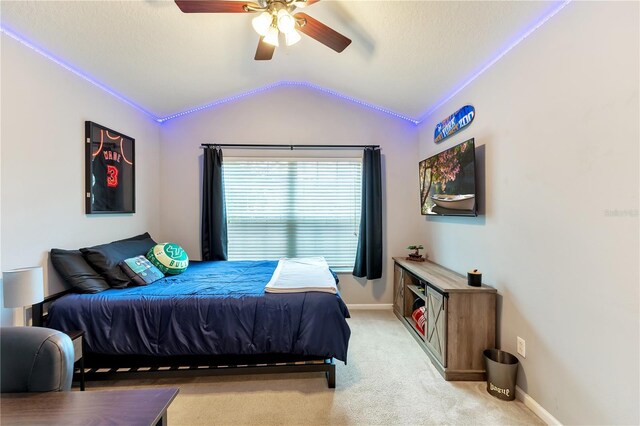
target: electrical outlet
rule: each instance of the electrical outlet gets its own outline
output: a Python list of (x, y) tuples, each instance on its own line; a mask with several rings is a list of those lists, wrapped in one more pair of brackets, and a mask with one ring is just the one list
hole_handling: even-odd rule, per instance
[(518, 336), (517, 339), (517, 351), (522, 357), (526, 358), (526, 345), (525, 340)]

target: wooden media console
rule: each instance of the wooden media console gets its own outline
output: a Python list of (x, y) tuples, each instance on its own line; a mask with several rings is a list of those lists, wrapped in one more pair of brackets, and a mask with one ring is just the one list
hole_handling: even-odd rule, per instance
[[(394, 312), (407, 328), (425, 351), (438, 371), (447, 380), (485, 380), (485, 369), (483, 359), (483, 350), (495, 347), (496, 321), (496, 289), (485, 285), (478, 287), (468, 286), (466, 277), (432, 262), (416, 262), (408, 261), (403, 258), (394, 258)], [(424, 305), (426, 322), (424, 335), (419, 332), (412, 317), (413, 310)]]

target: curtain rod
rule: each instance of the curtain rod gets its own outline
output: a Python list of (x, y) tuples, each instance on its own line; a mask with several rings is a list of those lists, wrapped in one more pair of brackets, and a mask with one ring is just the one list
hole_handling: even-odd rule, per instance
[(201, 148), (212, 147), (224, 147), (244, 149), (249, 149), (253, 148), (262, 149), (287, 149), (291, 150), (298, 149), (365, 149), (370, 148), (375, 149), (379, 149), (380, 145), (297, 145), (275, 144), (220, 144), (211, 143), (207, 144), (201, 144)]

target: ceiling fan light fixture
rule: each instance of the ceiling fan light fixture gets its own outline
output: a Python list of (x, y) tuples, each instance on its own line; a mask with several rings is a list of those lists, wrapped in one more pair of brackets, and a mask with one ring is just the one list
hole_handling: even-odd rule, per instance
[(277, 14), (277, 26), (280, 31), (286, 34), (290, 32), (295, 31), (295, 18), (285, 9), (280, 9)]
[(301, 37), (299, 33), (294, 29), (294, 30), (287, 33), (285, 33), (285, 37), (286, 45), (290, 46), (295, 44), (301, 40)]
[(257, 16), (252, 19), (252, 25), (255, 31), (261, 36), (266, 36), (270, 28), (272, 21), (272, 17), (270, 13), (266, 12), (262, 12)]
[(271, 24), (266, 35), (263, 39), (264, 42), (274, 46), (279, 46), (278, 35), (279, 37), (279, 32), (277, 27)]

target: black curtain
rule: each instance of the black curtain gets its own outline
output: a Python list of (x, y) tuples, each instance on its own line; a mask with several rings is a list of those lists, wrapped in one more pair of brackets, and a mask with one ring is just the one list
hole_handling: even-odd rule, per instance
[(382, 248), (382, 190), (381, 167), (381, 157), (379, 148), (367, 148), (363, 151), (361, 217), (358, 245), (353, 275), (370, 279), (376, 279), (382, 277), (382, 267), (383, 263)]
[(202, 260), (227, 260), (227, 245), (228, 247), (226, 208), (224, 190), (224, 182), (222, 172), (223, 155), (222, 150), (218, 147), (204, 147), (204, 154), (202, 213), (201, 244), (202, 250)]

